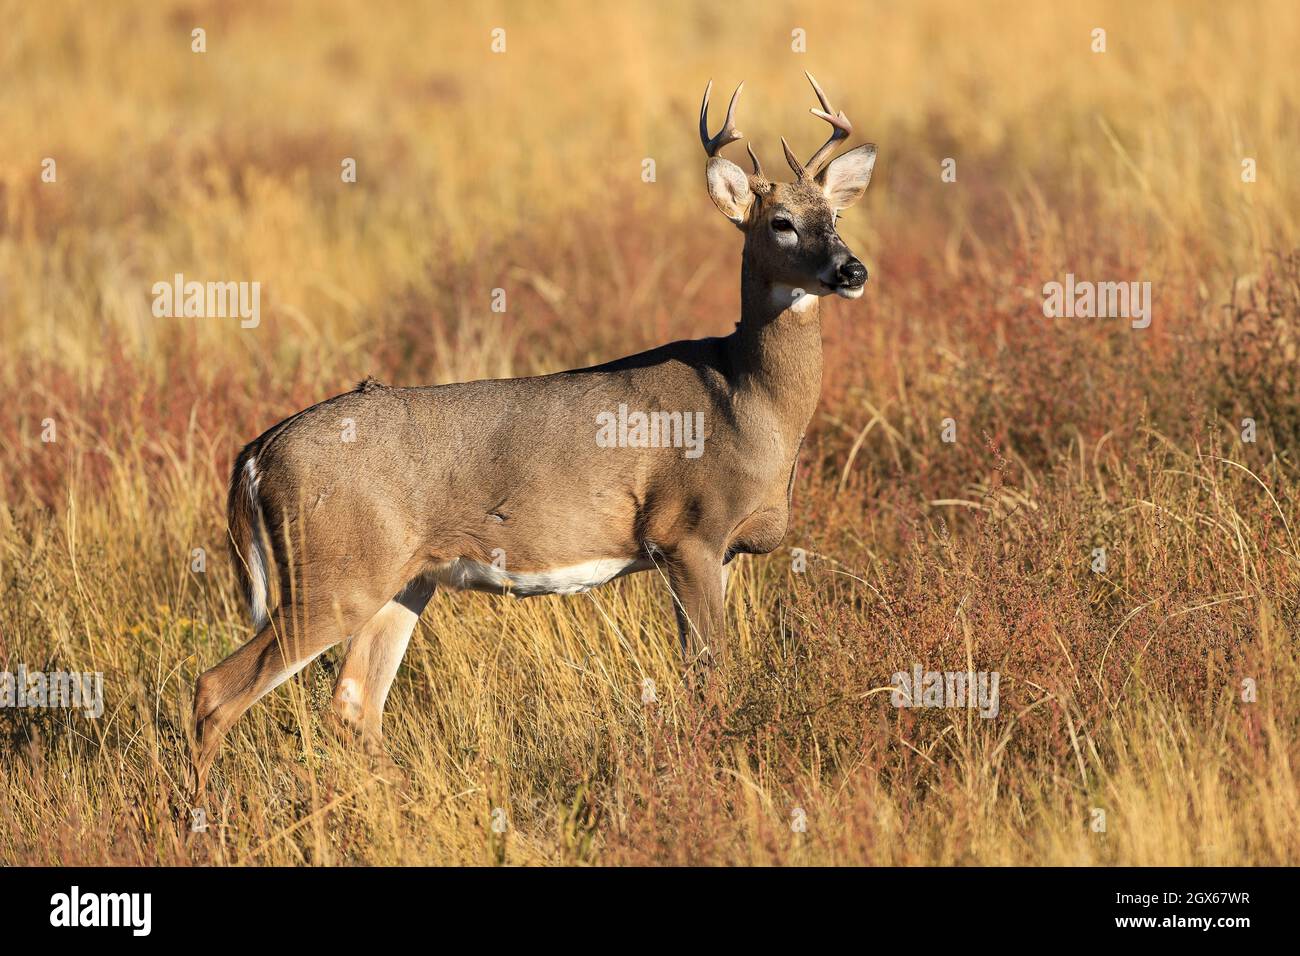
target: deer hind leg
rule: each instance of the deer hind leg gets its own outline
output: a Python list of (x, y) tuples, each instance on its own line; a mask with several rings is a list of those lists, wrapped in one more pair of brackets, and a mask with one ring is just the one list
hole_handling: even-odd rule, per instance
[(221, 662), (201, 675), (195, 687), (193, 765), (195, 794), (202, 793), (210, 767), (227, 732), (254, 703), (298, 672), (314, 659), (372, 616), (380, 598), (371, 603), (359, 598), (345, 602), (316, 601), (278, 608), (252, 639)]
[(416, 579), (383, 606), (350, 641), (337, 681), (333, 697), (333, 710), (341, 720), (358, 731), (367, 750), (375, 753), (381, 749), (383, 710), (391, 687), (421, 612), (435, 591), (436, 583), (425, 579)]

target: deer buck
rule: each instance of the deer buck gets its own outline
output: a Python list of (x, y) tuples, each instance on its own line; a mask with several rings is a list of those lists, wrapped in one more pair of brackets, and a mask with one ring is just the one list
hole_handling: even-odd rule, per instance
[[(818, 298), (833, 293), (852, 300), (861, 296), (868, 272), (836, 233), (837, 214), (863, 196), (877, 151), (867, 144), (830, 158), (853, 128), (808, 75), (822, 108), (810, 110), (833, 127), (830, 138), (802, 165), (781, 138), (794, 182), (768, 180), (751, 146), (752, 175), (717, 154), (742, 136), (734, 126), (738, 85), (719, 134), (707, 135), (708, 86), (699, 117), (708, 192), (718, 209), (743, 232), (740, 320), (729, 336), (673, 343), (598, 366), (537, 377), (417, 387), (388, 387), (368, 379), (351, 392), (323, 401), (277, 424), (244, 448), (235, 461), (227, 505), (232, 554), (257, 630), (251, 640), (199, 678), (195, 689), (193, 769), (199, 793), (223, 736), (251, 705), (337, 642), (348, 641), (332, 702), (335, 713), (372, 748), (380, 747), (382, 710), (418, 617), (438, 586), (524, 596), (577, 593), (630, 573), (657, 569), (667, 578), (687, 662), (722, 658), (725, 567), (736, 554), (773, 552), (784, 537), (797, 455), (820, 394), (822, 362)], [(278, 574), (278, 605), (268, 612), (271, 564)], [(692, 424), (703, 422), (703, 432), (690, 447)]]

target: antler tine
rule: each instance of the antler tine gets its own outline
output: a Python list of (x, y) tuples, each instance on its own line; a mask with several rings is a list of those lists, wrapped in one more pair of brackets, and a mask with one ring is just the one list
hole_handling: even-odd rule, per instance
[(806, 164), (806, 174), (809, 179), (819, 174), (838, 143), (848, 138), (852, 132), (852, 125), (843, 111), (836, 112), (823, 91), (811, 74), (806, 71), (805, 74), (813, 88), (823, 109), (810, 108), (812, 114), (830, 123), (833, 128), (831, 136), (814, 154)]
[(746, 147), (747, 152), (751, 160), (753, 167), (753, 176), (760, 178), (766, 178), (759, 159), (754, 150), (751, 143), (747, 142)]
[(712, 84), (711, 79), (706, 87), (700, 113), (700, 137), (709, 158), (715, 157), (721, 148), (742, 138), (742, 134), (734, 127), (734, 115), (737, 102), (743, 87), (743, 80), (737, 87), (730, 100), (722, 129), (715, 136), (709, 137), (707, 125), (707, 113)]
[(801, 179), (805, 177), (805, 168), (798, 160), (787, 143), (784, 137), (781, 137), (781, 142), (787, 162), (797, 177)]
[(830, 114), (835, 114), (835, 110), (830, 104), (828, 99), (820, 86), (810, 72), (805, 71), (805, 77), (809, 80), (824, 111)]

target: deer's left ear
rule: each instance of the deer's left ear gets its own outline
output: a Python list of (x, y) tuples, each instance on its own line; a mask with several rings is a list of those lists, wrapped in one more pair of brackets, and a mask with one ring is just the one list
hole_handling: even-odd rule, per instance
[(830, 205), (837, 210), (847, 208), (859, 200), (866, 190), (874, 165), (877, 150), (875, 144), (866, 144), (846, 152), (830, 162), (817, 178)]

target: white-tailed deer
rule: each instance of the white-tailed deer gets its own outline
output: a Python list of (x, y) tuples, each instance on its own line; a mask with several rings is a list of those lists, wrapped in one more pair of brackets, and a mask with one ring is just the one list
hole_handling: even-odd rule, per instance
[[(868, 184), (877, 150), (868, 144), (829, 159), (852, 126), (809, 77), (833, 134), (805, 165), (781, 141), (796, 178), (787, 184), (767, 179), (751, 147), (752, 176), (717, 153), (742, 136), (733, 126), (738, 86), (719, 134), (707, 135), (708, 88), (699, 116), (708, 191), (718, 209), (744, 232), (740, 321), (729, 336), (677, 342), (599, 366), (537, 377), (420, 387), (389, 387), (370, 381), (276, 424), (241, 451), (235, 463), (227, 506), (233, 556), (258, 630), (252, 640), (200, 677), (195, 690), (193, 770), (200, 791), (224, 733), (252, 704), (337, 642), (349, 641), (334, 693), (334, 710), (372, 746), (379, 743), (384, 703), (419, 615), (439, 585), (521, 595), (579, 592), (628, 573), (658, 568), (667, 578), (687, 659), (722, 656), (724, 567), (737, 553), (767, 553), (778, 547), (785, 533), (796, 456), (819, 397), (822, 363), (818, 302), (826, 294), (859, 298), (868, 273), (836, 233), (837, 214), (860, 198)], [(270, 568), (278, 571), (279, 601), (268, 611)]]

